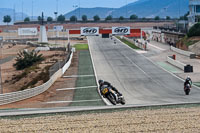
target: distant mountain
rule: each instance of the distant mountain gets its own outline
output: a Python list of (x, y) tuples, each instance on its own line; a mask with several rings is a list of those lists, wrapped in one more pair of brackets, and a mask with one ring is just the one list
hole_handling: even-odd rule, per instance
[[(3, 22), (3, 17), (7, 15), (11, 16), (12, 20), (13, 21), (9, 24), (12, 24), (14, 20), (15, 17), (15, 21), (23, 20), (22, 19), (22, 13), (18, 12), (15, 12), (15, 16), (14, 13), (14, 9), (6, 8), (0, 8), (0, 24), (6, 24), (4, 23)], [(28, 17), (28, 15), (23, 13), (23, 18)]]
[[(99, 8), (101, 7), (95, 8), (79, 8), (70, 12), (66, 14), (65, 15), (67, 19), (74, 15), (81, 18), (82, 15), (87, 15), (88, 18), (93, 18), (93, 16), (98, 15), (101, 17), (99, 18), (104, 18), (109, 15), (113, 15), (112, 16), (117, 18), (121, 16), (128, 17), (130, 17), (130, 15), (135, 14), (140, 17), (153, 18), (156, 16), (159, 16), (163, 18), (167, 16), (169, 16), (172, 18), (179, 17), (177, 16), (182, 16), (189, 11), (189, 1), (187, 0), (138, 0), (138, 1), (131, 3), (125, 6), (123, 6), (119, 8)], [(79, 14), (80, 11), (80, 16)]]
[(64, 15), (68, 20), (71, 16), (77, 16), (78, 19), (80, 17), (81, 20), (82, 16), (83, 15), (87, 15), (88, 18), (92, 18), (96, 15), (97, 15), (101, 18), (105, 18), (105, 16), (111, 15), (114, 10), (115, 12), (115, 8), (108, 8), (98, 7), (94, 8), (77, 8), (77, 9), (70, 12)]

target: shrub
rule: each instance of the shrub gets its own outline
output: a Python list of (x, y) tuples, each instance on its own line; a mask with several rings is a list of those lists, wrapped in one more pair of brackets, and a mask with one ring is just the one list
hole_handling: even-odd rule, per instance
[(21, 51), (19, 52), (17, 57), (16, 58), (16, 62), (13, 66), (18, 70), (22, 70), (33, 65), (34, 64), (43, 60), (45, 59), (42, 57), (42, 54), (38, 55), (39, 51), (37, 52), (33, 50), (31, 52)]
[(196, 36), (200, 36), (200, 23), (198, 23), (196, 24), (190, 28), (190, 29), (187, 35), (188, 35), (188, 37)]

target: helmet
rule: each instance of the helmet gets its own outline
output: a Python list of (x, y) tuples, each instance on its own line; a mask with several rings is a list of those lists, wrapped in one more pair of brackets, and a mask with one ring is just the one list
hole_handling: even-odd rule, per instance
[(187, 75), (186, 81), (190, 81), (190, 77), (188, 76)]
[(100, 79), (98, 82), (100, 84), (104, 83), (104, 81)]

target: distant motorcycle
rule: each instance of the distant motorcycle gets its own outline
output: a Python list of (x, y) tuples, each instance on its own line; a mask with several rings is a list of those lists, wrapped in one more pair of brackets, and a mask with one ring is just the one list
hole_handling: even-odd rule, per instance
[(102, 95), (104, 95), (102, 96), (106, 98), (114, 105), (121, 103), (123, 106), (125, 104), (125, 100), (123, 96), (119, 96), (112, 88), (106, 85), (103, 85), (100, 90)]
[(189, 95), (191, 88), (190, 84), (186, 84), (186, 86), (184, 88), (185, 94), (188, 95)]

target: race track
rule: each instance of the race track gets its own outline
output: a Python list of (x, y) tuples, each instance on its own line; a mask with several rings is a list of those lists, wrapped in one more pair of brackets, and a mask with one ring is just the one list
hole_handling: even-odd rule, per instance
[(200, 88), (193, 87), (190, 95), (188, 96), (185, 95), (183, 89), (183, 81), (169, 73), (153, 63), (145, 57), (123, 44), (119, 40), (115, 45), (110, 38), (106, 39), (96, 36), (91, 36), (93, 37), (88, 37), (89, 45), (95, 69), (97, 75), (97, 79), (102, 79), (111, 82), (113, 86), (115, 86), (124, 96), (126, 100), (127, 104), (140, 105), (158, 104), (177, 103), (191, 103), (200, 101)]

